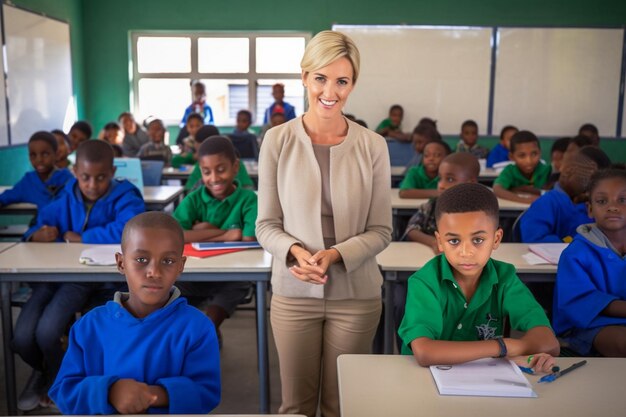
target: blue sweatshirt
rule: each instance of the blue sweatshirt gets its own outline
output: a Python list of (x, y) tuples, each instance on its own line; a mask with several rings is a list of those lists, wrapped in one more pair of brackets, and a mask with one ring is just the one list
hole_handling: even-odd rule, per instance
[(557, 184), (554, 189), (549, 191), (533, 202), (520, 219), (520, 229), (521, 241), (525, 243), (563, 243), (565, 238), (570, 237), (569, 241), (575, 236), (577, 227), (583, 224), (592, 223), (594, 219), (588, 218), (586, 203), (574, 204), (569, 196)]
[(10, 205), (16, 203), (31, 203), (36, 205), (39, 211), (57, 197), (65, 186), (67, 182), (74, 178), (69, 170), (65, 169), (55, 169), (50, 177), (45, 182), (40, 179), (36, 171), (29, 171), (10, 189), (0, 194), (0, 206)]
[(626, 318), (612, 317), (600, 314), (612, 301), (617, 299), (626, 300), (626, 258), (619, 255), (602, 232), (598, 229), (596, 224), (579, 226), (577, 235), (574, 240), (563, 252), (559, 260), (554, 296), (553, 311), (553, 327), (557, 335), (573, 328), (588, 329), (613, 325), (626, 325)]
[(120, 243), (123, 229), (127, 221), (136, 215), (145, 211), (145, 205), (140, 191), (128, 181), (112, 180), (108, 191), (88, 209), (78, 187), (77, 179), (74, 179), (67, 183), (63, 193), (59, 197), (39, 212), (36, 224), (25, 233), (24, 239), (29, 240), (33, 233), (40, 229), (44, 225), (57, 227), (59, 231), (58, 241), (62, 242), (65, 232), (72, 231), (80, 234), (84, 243), (94, 243), (105, 244)]
[(118, 302), (112, 301), (89, 312), (71, 328), (68, 348), (59, 372), (49, 394), (63, 414), (113, 414), (118, 413), (108, 401), (109, 388), (118, 380), (130, 378), (151, 385), (160, 385), (168, 392), (169, 407), (148, 409), (148, 413), (163, 414), (208, 414), (219, 402), (221, 393), (220, 376), (220, 357), (216, 333), (213, 324), (201, 311), (188, 305), (186, 299), (172, 297), (167, 305), (142, 319), (135, 318)]
[(500, 162), (509, 161), (509, 150), (500, 143), (498, 143), (489, 153), (487, 157), (486, 164), (487, 167), (492, 168), (494, 164)]

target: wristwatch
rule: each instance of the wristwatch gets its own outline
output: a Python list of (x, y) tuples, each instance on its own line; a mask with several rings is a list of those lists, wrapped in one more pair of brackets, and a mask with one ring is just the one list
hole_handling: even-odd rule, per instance
[(507, 348), (505, 343), (502, 337), (499, 336), (492, 340), (494, 340), (498, 342), (500, 350), (500, 352), (498, 356), (495, 357), (497, 358), (503, 358), (507, 356)]

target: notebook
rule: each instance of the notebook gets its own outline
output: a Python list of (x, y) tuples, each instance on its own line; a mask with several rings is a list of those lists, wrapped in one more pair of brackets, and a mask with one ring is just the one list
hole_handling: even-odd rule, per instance
[(430, 370), (438, 389), (440, 395), (481, 396), (498, 397), (537, 397), (531, 385), (514, 362), (504, 359), (487, 358), (456, 365), (440, 365), (430, 366)]
[(79, 259), (79, 263), (94, 266), (108, 266), (116, 264), (115, 253), (120, 252), (121, 254), (121, 245), (100, 245), (84, 249), (81, 253)]
[(192, 243), (192, 247), (197, 250), (203, 251), (206, 250), (212, 250), (235, 249), (240, 249), (261, 248), (260, 244), (257, 242), (243, 242), (237, 241), (239, 242), (196, 242)]
[(555, 265), (557, 265), (561, 254), (568, 245), (567, 243), (545, 243), (543, 244), (529, 244), (528, 246), (530, 251), (543, 259), (549, 263)]

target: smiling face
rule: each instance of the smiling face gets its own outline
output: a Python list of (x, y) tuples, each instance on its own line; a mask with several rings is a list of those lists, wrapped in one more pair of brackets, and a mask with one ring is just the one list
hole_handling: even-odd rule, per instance
[(116, 253), (116, 261), (119, 272), (125, 275), (129, 289), (129, 298), (126, 304), (127, 309), (136, 317), (143, 318), (165, 305), (169, 299), (172, 286), (183, 270), (186, 259), (182, 254), (182, 242), (173, 235), (170, 230), (163, 228), (152, 228), (136, 227), (129, 235), (122, 249), (124, 253)]
[(599, 228), (606, 233), (607, 231), (611, 233), (626, 233), (626, 180), (623, 178), (614, 177), (604, 179), (598, 182), (592, 191), (588, 208), (589, 216), (594, 218)]
[(454, 213), (443, 213), (437, 223), (437, 230), (435, 234), (439, 250), (443, 252), (452, 268), (454, 277), (459, 281), (464, 280), (472, 281), (479, 278), (492, 253), (499, 245), (502, 238), (503, 230), (498, 228), (493, 218), (481, 211), (476, 212)]
[(50, 174), (54, 169), (57, 157), (56, 158), (56, 153), (50, 144), (43, 140), (34, 140), (28, 144), (29, 156), (30, 162), (38, 175), (42, 180), (47, 179)]
[(199, 158), (199, 164), (201, 171), (203, 183), (211, 195), (218, 200), (222, 200), (232, 194), (235, 190), (235, 186), (233, 182), (239, 170), (239, 160), (232, 161), (222, 154), (214, 154), (212, 155), (206, 155)]
[(148, 126), (147, 132), (149, 136), (153, 143), (157, 144), (161, 144), (164, 142), (165, 130), (164, 126), (160, 120), (156, 120), (151, 122)]
[(80, 144), (81, 143), (89, 139), (89, 137), (82, 131), (76, 128), (72, 128), (69, 132), (68, 135), (71, 144), (72, 150), (76, 150)]
[(516, 144), (514, 152), (509, 153), (509, 159), (515, 162), (520, 171), (528, 178), (531, 177), (540, 160), (541, 152), (537, 142), (527, 142)]
[(347, 58), (343, 57), (324, 67), (311, 72), (303, 72), (302, 79), (303, 83), (307, 89), (307, 96), (309, 104), (309, 112), (321, 119), (330, 119), (342, 117), (342, 111), (353, 88), (353, 66)]
[(93, 203), (106, 193), (110, 185), (115, 172), (115, 167), (104, 162), (92, 162), (79, 159), (74, 166), (74, 173), (78, 182), (78, 186), (85, 201)]

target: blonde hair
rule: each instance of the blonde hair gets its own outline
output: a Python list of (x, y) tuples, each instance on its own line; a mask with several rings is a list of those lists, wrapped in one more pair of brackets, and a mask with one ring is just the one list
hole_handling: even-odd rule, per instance
[(351, 38), (344, 34), (339, 32), (328, 30), (320, 32), (311, 39), (306, 47), (303, 57), (300, 64), (303, 71), (308, 73), (322, 68), (343, 57), (347, 58), (351, 63), (353, 70), (353, 84), (355, 84), (359, 75), (360, 65), (360, 54), (356, 45)]

